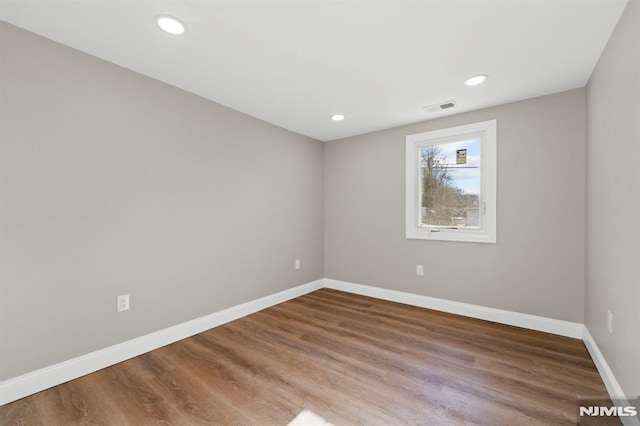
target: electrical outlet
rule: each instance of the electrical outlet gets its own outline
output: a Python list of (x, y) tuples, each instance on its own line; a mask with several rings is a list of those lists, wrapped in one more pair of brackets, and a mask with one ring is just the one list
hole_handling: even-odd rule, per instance
[(610, 334), (613, 333), (613, 315), (611, 311), (607, 310), (607, 329)]
[(416, 274), (419, 276), (423, 276), (424, 274), (424, 270), (423, 265), (417, 265), (416, 270)]
[(301, 268), (301, 264), (300, 259), (295, 259), (295, 269), (298, 270)]
[(119, 295), (117, 298), (117, 312), (121, 312), (129, 310), (130, 306), (130, 302), (128, 293), (125, 295)]

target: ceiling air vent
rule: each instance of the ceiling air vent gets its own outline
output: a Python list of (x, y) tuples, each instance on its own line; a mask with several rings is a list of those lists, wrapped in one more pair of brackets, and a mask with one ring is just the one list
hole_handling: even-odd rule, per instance
[(424, 110), (429, 113), (433, 113), (443, 111), (447, 109), (453, 108), (455, 105), (455, 101), (451, 100), (452, 101), (447, 101), (434, 105), (423, 107)]

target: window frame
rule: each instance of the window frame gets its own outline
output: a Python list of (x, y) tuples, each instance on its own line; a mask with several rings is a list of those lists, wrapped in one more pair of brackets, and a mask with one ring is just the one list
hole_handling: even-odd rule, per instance
[[(406, 136), (406, 238), (442, 241), (454, 241), (488, 243), (496, 243), (497, 237), (497, 120), (493, 119), (459, 126), (414, 134)], [(461, 228), (440, 226), (419, 226), (421, 206), (420, 197), (420, 146), (450, 143), (471, 136), (477, 136), (481, 137), (480, 160), (481, 173), (480, 194), (481, 225), (480, 229)]]

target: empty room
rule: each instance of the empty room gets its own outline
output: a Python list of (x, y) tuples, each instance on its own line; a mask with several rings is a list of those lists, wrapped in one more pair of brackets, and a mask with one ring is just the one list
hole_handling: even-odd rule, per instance
[(640, 425), (640, 4), (640, 0), (165, 0), (0, 0), (0, 425), (550, 425)]

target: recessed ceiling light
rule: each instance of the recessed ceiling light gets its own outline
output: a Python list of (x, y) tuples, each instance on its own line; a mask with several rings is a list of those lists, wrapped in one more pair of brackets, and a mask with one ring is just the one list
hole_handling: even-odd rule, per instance
[(341, 114), (334, 114), (336, 115), (332, 115), (331, 118), (334, 121), (340, 121), (344, 120), (345, 116)]
[(478, 85), (483, 83), (487, 80), (488, 76), (485, 74), (480, 74), (471, 77), (465, 80), (464, 84), (468, 86), (473, 86)]
[(178, 19), (174, 17), (167, 15), (158, 15), (155, 19), (158, 26), (164, 31), (170, 34), (175, 35), (180, 35), (184, 33), (186, 28), (184, 24)]

